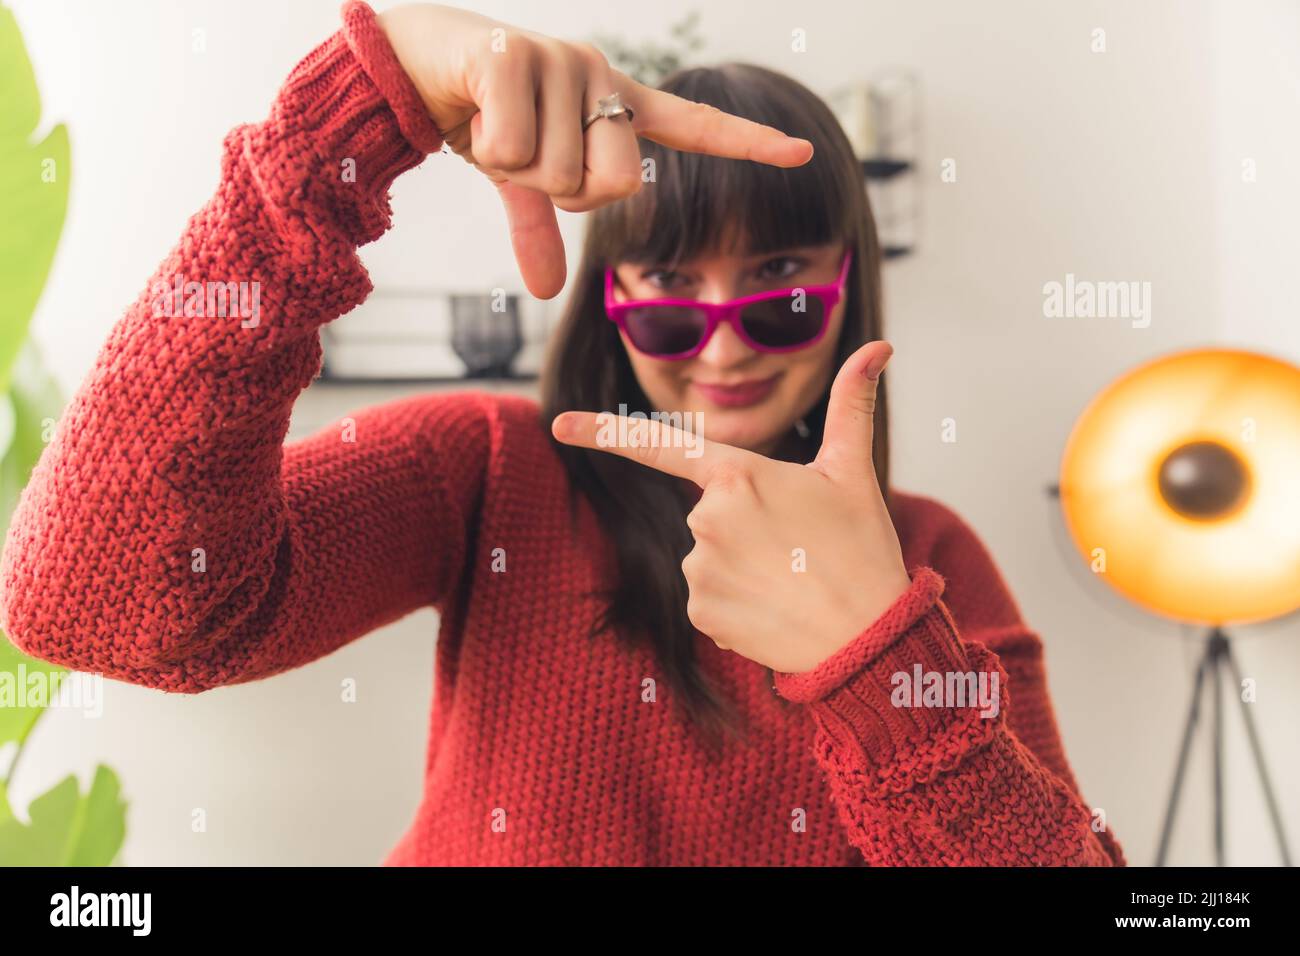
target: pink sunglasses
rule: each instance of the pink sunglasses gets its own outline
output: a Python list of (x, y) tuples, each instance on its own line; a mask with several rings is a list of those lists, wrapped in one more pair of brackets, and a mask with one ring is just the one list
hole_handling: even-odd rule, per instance
[(614, 268), (605, 269), (605, 307), (608, 318), (616, 323), (638, 351), (658, 359), (675, 360), (689, 359), (701, 352), (720, 323), (728, 322), (749, 348), (761, 353), (782, 353), (809, 347), (824, 335), (834, 306), (843, 298), (852, 258), (852, 248), (845, 253), (838, 279), (831, 284), (775, 290), (719, 303), (669, 298), (618, 302), (614, 300)]

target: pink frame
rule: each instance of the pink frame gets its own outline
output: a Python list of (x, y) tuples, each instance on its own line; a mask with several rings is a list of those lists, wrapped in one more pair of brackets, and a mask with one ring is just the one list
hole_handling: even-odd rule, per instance
[[(668, 354), (643, 353), (662, 360), (685, 360), (693, 357), (703, 350), (720, 323), (728, 322), (740, 338), (753, 350), (763, 353), (785, 353), (809, 347), (821, 339), (825, 334), (833, 308), (843, 296), (852, 260), (852, 248), (846, 250), (838, 278), (834, 283), (812, 286), (796, 286), (752, 295), (721, 303), (711, 303), (687, 299), (664, 298), (618, 302), (614, 300), (614, 269), (607, 266), (605, 278), (605, 308), (607, 316), (632, 340), (625, 323), (625, 315), (630, 309), (657, 306), (682, 306), (703, 311), (707, 318), (707, 325), (699, 343), (687, 352)], [(745, 331), (739, 317), (744, 307), (753, 303), (792, 295), (798, 289), (821, 300), (824, 306), (823, 322), (816, 335), (805, 342), (790, 346), (775, 347), (765, 346), (753, 341)]]

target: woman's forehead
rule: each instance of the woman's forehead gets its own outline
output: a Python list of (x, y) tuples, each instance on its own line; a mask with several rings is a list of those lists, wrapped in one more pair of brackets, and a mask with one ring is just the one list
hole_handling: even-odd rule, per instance
[(729, 249), (714, 249), (703, 251), (686, 258), (657, 262), (650, 257), (626, 257), (618, 261), (618, 265), (643, 265), (671, 266), (675, 268), (694, 268), (731, 267), (747, 265), (777, 255), (802, 255), (815, 256), (838, 250), (842, 243), (837, 241), (814, 244), (796, 244), (759, 248), (741, 247)]

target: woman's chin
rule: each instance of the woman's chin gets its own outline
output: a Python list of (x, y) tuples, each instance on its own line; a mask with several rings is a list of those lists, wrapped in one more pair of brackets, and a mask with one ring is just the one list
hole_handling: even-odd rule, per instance
[(738, 411), (714, 410), (701, 410), (704, 437), (708, 440), (749, 450), (764, 452), (776, 443), (781, 433), (773, 433), (771, 419), (766, 416), (759, 416)]

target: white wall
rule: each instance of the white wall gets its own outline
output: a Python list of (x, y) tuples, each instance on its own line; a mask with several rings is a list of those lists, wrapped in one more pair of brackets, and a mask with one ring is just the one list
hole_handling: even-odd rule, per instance
[[(914, 68), (924, 80), (924, 215), (918, 254), (887, 269), (896, 484), (949, 501), (984, 535), (1047, 650), (1055, 704), (1070, 756), (1091, 803), (1104, 808), (1134, 863), (1151, 861), (1196, 651), (1192, 634), (1127, 606), (1074, 564), (1056, 508), (1045, 496), (1073, 419), (1101, 385), (1146, 358), (1187, 345), (1242, 343), (1300, 360), (1300, 333), (1289, 288), (1297, 243), (1300, 70), (1296, 6), (1288, 3), (891, 3), (710, 0), (701, 6), (709, 60), (741, 58), (787, 70), (822, 92), (890, 65)], [(101, 759), (119, 770), (132, 805), (126, 863), (375, 863), (402, 831), (418, 799), (436, 620), (428, 611), (368, 637), (328, 659), (276, 680), (187, 699), (111, 684), (105, 718), (95, 723), (55, 711), (35, 733), (13, 796), (19, 806), (71, 769), (85, 775)], [(114, 321), (216, 183), (220, 137), (234, 123), (258, 119), (293, 63), (337, 24), (335, 2), (18, 2), (14, 4), (45, 91), (46, 116), (70, 123), (74, 148), (73, 205), (36, 331), (66, 388), (74, 389)], [(516, 286), (501, 214), (489, 187), (458, 159), (435, 157), (395, 188), (396, 229), (365, 254), (378, 284), (448, 281)], [(1300, 828), (1300, 780), (1290, 728), (1300, 723), (1300, 649), (1294, 620), (1242, 632), (1241, 663), (1262, 685), (1256, 712), (1293, 837)], [(1070, 272), (1082, 278), (1152, 282), (1151, 328), (1110, 320), (1045, 320), (1041, 286)], [(548, 3), (500, 0), (477, 7), (518, 25), (569, 37), (639, 30), (647, 8), (624, 0)], [(1234, 711), (1229, 716), (1229, 862), (1269, 864), (1276, 860)], [(1209, 862), (1208, 770), (1202, 749), (1192, 767), (1172, 861)], [(695, 4), (661, 0), (648, 31), (656, 33)], [(357, 678), (362, 700), (350, 708), (337, 702), (341, 677)], [(209, 833), (190, 833), (190, 808), (209, 809)], [(959, 442), (941, 443), (939, 421), (957, 419)], [(957, 160), (957, 183), (939, 182), (941, 159)], [(807, 30), (808, 53), (790, 52), (792, 29)], [(1256, 159), (1258, 182), (1241, 183), (1243, 157)], [(1094, 28), (1105, 29), (1107, 52), (1091, 53)], [(206, 30), (206, 53), (191, 51), (192, 30)], [(581, 221), (565, 216), (566, 235), (577, 240)]]

